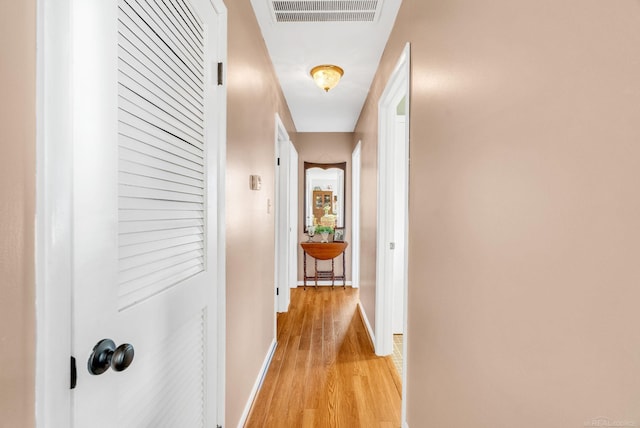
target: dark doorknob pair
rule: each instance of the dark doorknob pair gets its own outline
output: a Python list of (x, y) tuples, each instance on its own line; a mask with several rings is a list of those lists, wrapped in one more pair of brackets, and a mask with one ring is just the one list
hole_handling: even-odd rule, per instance
[(99, 375), (105, 372), (111, 367), (114, 371), (119, 372), (125, 370), (132, 362), (134, 358), (134, 349), (132, 345), (126, 343), (116, 347), (115, 343), (110, 339), (103, 339), (96, 344), (88, 361), (88, 369), (91, 374), (95, 375)]

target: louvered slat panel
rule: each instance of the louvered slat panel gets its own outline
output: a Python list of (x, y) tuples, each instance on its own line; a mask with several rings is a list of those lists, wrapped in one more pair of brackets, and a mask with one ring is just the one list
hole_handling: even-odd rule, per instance
[(127, 283), (126, 286), (121, 286), (121, 293), (118, 297), (123, 310), (148, 299), (150, 294), (153, 296), (162, 292), (172, 287), (176, 284), (186, 280), (203, 271), (204, 265), (194, 260), (162, 271), (152, 277), (145, 277), (143, 280)]
[(133, 245), (120, 248), (120, 258), (121, 260), (128, 257), (132, 257), (151, 253), (157, 251), (180, 246), (186, 244), (202, 242), (202, 236), (198, 235), (194, 235), (190, 236), (184, 236), (161, 241), (157, 241), (138, 245)]
[(203, 245), (200, 241), (167, 248), (166, 248), (151, 252), (130, 257), (123, 258), (119, 260), (119, 270), (124, 271), (128, 269), (131, 269), (151, 263), (157, 260), (169, 259), (172, 257), (187, 253), (194, 251), (198, 251), (203, 249)]
[(204, 428), (203, 414), (205, 397), (203, 379), (205, 372), (204, 364), (205, 346), (205, 326), (206, 314), (202, 311), (195, 314), (185, 323), (159, 340), (154, 341), (147, 349), (142, 350), (136, 357), (136, 365), (130, 369), (125, 380), (127, 387), (122, 389), (118, 401), (120, 419), (117, 427), (130, 428), (150, 427), (159, 428), (188, 427), (193, 428)]
[[(179, 402), (174, 404), (167, 403), (171, 399), (163, 396), (158, 403), (158, 414), (153, 418), (161, 422), (163, 427), (198, 427), (202, 423), (201, 417), (196, 410), (203, 406), (200, 402), (202, 398), (198, 388), (190, 388), (185, 390), (181, 387), (187, 383), (199, 386), (203, 385), (202, 380), (199, 378), (200, 372), (190, 367), (184, 367), (181, 365), (175, 372), (174, 376), (167, 381), (167, 390), (171, 391), (175, 389), (183, 390), (181, 398)], [(180, 357), (179, 352), (168, 352), (167, 358), (178, 361)], [(190, 343), (184, 342), (188, 349), (194, 349), (191, 340)]]
[(191, 9), (184, 0), (178, 0), (169, 2), (169, 7), (174, 15), (179, 16), (184, 28), (188, 30), (194, 37), (200, 40), (204, 33), (203, 28), (203, 24), (199, 17), (193, 13)]
[[(194, 167), (199, 170), (198, 165), (203, 165), (203, 154), (201, 150), (177, 138), (174, 139), (168, 138), (163, 139), (153, 133), (141, 128), (146, 128), (149, 126), (137, 120), (127, 120), (123, 117), (119, 122), (119, 133), (121, 137), (131, 140), (140, 147), (145, 147), (138, 144), (139, 142), (173, 156), (167, 159), (167, 155), (155, 156), (169, 161), (173, 157), (175, 163), (181, 164), (186, 167)], [(191, 162), (190, 164), (183, 164), (180, 160), (185, 160)], [(144, 149), (137, 149), (138, 152), (146, 153)], [(138, 126), (136, 129), (136, 121)]]
[(180, 122), (183, 122), (192, 131), (202, 135), (203, 131), (203, 124), (198, 114), (194, 114), (184, 109), (184, 107), (173, 102), (154, 85), (148, 81), (142, 80), (142, 76), (129, 68), (126, 64), (121, 64), (119, 76), (119, 81), (122, 86), (133, 92), (141, 98), (149, 102), (159, 108), (169, 116)]
[(136, 0), (139, 4), (146, 3), (145, 9), (149, 17), (154, 23), (153, 27), (161, 31), (164, 36), (163, 39), (168, 42), (174, 51), (178, 51), (195, 67), (202, 72), (203, 48), (203, 44), (202, 39), (198, 40), (188, 31), (182, 25), (182, 20), (178, 19), (167, 6), (164, 2), (160, 1)]
[(193, 11), (187, 4), (185, 0), (177, 0), (170, 3), (172, 7), (176, 10), (176, 13), (182, 17), (187, 27), (191, 29), (193, 33), (197, 35), (201, 38), (203, 33), (203, 22)]
[(141, 141), (148, 141), (150, 138), (160, 148), (176, 155), (193, 161), (201, 164), (203, 156), (203, 148), (193, 144), (184, 144), (186, 141), (162, 129), (158, 128), (151, 123), (146, 121), (143, 117), (136, 116), (122, 109), (118, 112), (119, 128), (119, 133)]
[(120, 195), (124, 197), (137, 198), (160, 200), (203, 203), (204, 201), (204, 196), (179, 192), (164, 190), (153, 189), (141, 187), (125, 185), (120, 185), (119, 189)]
[(158, 33), (171, 50), (176, 52), (185, 61), (189, 61), (197, 69), (201, 69), (203, 56), (202, 43), (195, 38), (191, 38), (189, 34), (185, 32), (176, 17), (163, 1), (133, 0), (143, 6), (138, 10), (143, 10), (145, 14), (144, 19), (153, 30)]
[(185, 123), (179, 121), (179, 118), (174, 117), (168, 112), (154, 105), (148, 100), (135, 93), (131, 89), (120, 84), (118, 88), (119, 103), (121, 104), (123, 109), (131, 113), (136, 116), (143, 118), (149, 116), (153, 123), (157, 123), (161, 124), (163, 128), (177, 136), (179, 138), (193, 144), (202, 140), (202, 133)]
[(161, 170), (181, 175), (199, 180), (203, 180), (203, 172), (180, 165), (178, 161), (167, 156), (166, 158), (155, 157), (147, 153), (145, 153), (128, 148), (132, 144), (126, 141), (126, 137), (120, 135), (120, 159), (125, 160), (144, 165)]
[(135, 186), (153, 189), (162, 189), (185, 193), (196, 195), (204, 195), (204, 190), (198, 187), (185, 185), (165, 180), (148, 177), (122, 172), (119, 175), (119, 183), (124, 185)]
[(182, 219), (135, 221), (121, 221), (119, 225), (119, 234), (132, 233), (136, 233), (149, 231), (162, 230), (173, 228), (204, 227), (204, 222), (202, 219), (194, 218), (196, 219)]
[(159, 220), (184, 219), (202, 219), (202, 213), (198, 211), (183, 211), (175, 210), (171, 211), (167, 210), (121, 210), (119, 214), (120, 222), (144, 221)]
[(119, 273), (118, 279), (120, 283), (124, 284), (134, 280), (148, 277), (162, 269), (166, 269), (166, 263), (174, 263), (177, 265), (197, 259), (201, 259), (204, 255), (203, 251), (196, 250), (194, 251), (172, 256), (170, 259), (163, 259), (137, 267), (123, 270)]
[(190, 186), (198, 187), (203, 185), (202, 179), (189, 177), (163, 169), (156, 167), (151, 167), (135, 160), (139, 159), (130, 160), (119, 159), (119, 171), (157, 179), (169, 181)]
[(197, 100), (188, 92), (181, 87), (171, 81), (169, 77), (165, 75), (159, 70), (151, 70), (145, 66), (142, 62), (132, 56), (122, 48), (119, 62), (119, 66), (122, 73), (135, 79), (145, 82), (145, 86), (166, 100), (172, 105), (184, 112), (191, 115), (196, 120), (202, 116), (202, 112), (199, 107)]
[[(129, 281), (121, 284), (121, 292), (123, 296), (139, 291), (143, 291), (145, 295), (147, 292), (146, 287), (154, 288), (156, 292), (163, 291), (170, 284), (174, 283), (174, 278), (179, 278), (179, 282), (189, 276), (191, 276), (186, 273), (195, 268), (198, 272), (203, 265), (203, 261), (198, 259), (193, 259), (179, 262), (174, 265), (164, 267), (160, 270), (156, 270), (145, 276), (134, 281)], [(168, 284), (164, 281), (169, 281)], [(136, 303), (134, 301), (130, 303)]]
[(186, 3), (173, 5), (177, 0), (119, 0), (119, 85), (118, 89), (119, 121), (119, 256), (118, 293), (120, 310), (125, 309), (203, 271), (206, 248), (204, 244), (205, 233), (204, 122), (204, 66), (203, 31), (191, 22), (194, 15)]
[[(197, 70), (190, 69), (179, 56), (169, 48), (165, 40), (160, 39), (158, 34), (153, 32), (148, 26), (132, 8), (137, 5), (128, 3), (127, 0), (123, 0), (119, 2), (119, 15), (121, 34), (132, 35), (145, 45), (149, 50), (167, 66), (171, 67), (186, 82), (192, 82), (196, 88), (202, 89), (204, 79), (202, 74), (198, 74)], [(139, 44), (135, 43), (136, 47)]]
[[(165, 144), (161, 141), (150, 138), (145, 138), (143, 141), (135, 139), (125, 134), (127, 130), (123, 129), (119, 139), (121, 145), (138, 153), (144, 154), (159, 160), (165, 161), (188, 169), (193, 171), (200, 172), (203, 159), (199, 158), (195, 158), (195, 161), (186, 159), (169, 151), (164, 150)], [(124, 144), (122, 140), (128, 140), (124, 142)], [(126, 156), (122, 156), (122, 158), (126, 158)]]
[(193, 107), (197, 109), (200, 104), (198, 91), (196, 87), (185, 82), (183, 82), (179, 75), (171, 68), (167, 66), (158, 58), (152, 55), (152, 51), (145, 46), (136, 46), (132, 43), (131, 36), (127, 37), (121, 33), (118, 40), (119, 48), (119, 58), (124, 62), (138, 69), (151, 79), (158, 79), (164, 84), (169, 86), (172, 90)]
[(119, 200), (120, 209), (149, 210), (168, 210), (189, 211), (189, 210), (202, 212), (203, 208), (202, 204), (186, 202), (167, 201), (121, 197)]
[(203, 233), (203, 227), (197, 227), (195, 228), (189, 228), (169, 229), (143, 232), (133, 233), (121, 234), (120, 239), (120, 246), (122, 247), (132, 245), (139, 245), (145, 243), (170, 240), (174, 238), (189, 236), (194, 236)]

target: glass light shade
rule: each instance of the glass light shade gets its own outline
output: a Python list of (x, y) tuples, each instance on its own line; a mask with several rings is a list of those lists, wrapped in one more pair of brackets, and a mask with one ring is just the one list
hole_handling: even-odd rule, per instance
[(337, 66), (333, 65), (320, 65), (313, 68), (310, 73), (313, 78), (315, 82), (319, 87), (327, 92), (335, 87), (344, 73), (343, 69)]

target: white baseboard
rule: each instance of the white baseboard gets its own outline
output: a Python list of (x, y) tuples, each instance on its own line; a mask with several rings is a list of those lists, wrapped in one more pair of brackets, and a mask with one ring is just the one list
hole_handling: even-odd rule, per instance
[(362, 319), (366, 327), (371, 343), (372, 346), (375, 350), (375, 336), (372, 328), (363, 307), (362, 306), (361, 302), (358, 302), (358, 308)]
[(270, 365), (273, 356), (277, 345), (275, 337), (270, 346), (264, 361), (245, 407), (237, 426), (239, 428), (243, 428), (246, 422), (253, 403), (259, 390), (261, 389), (262, 383)]
[(403, 428), (409, 428), (409, 426), (407, 422), (405, 421), (403, 424)]
[[(318, 286), (331, 286), (333, 282), (325, 280), (320, 280), (322, 281), (318, 281)], [(311, 287), (315, 286), (315, 281), (311, 280), (312, 281), (307, 281), (307, 287)], [(335, 281), (335, 283), (334, 283), (336, 287), (344, 285), (342, 281)], [(303, 286), (304, 286), (304, 282), (302, 281), (298, 281), (297, 283), (298, 287)], [(352, 286), (352, 282), (350, 281), (346, 281), (346, 285), (348, 286)]]

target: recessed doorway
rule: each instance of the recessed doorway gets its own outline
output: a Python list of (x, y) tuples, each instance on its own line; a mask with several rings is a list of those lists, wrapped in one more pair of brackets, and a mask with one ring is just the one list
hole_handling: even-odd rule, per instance
[[(407, 237), (408, 225), (409, 151), (409, 123), (410, 45), (407, 43), (379, 101), (378, 187), (379, 191), (378, 204), (376, 292), (375, 350), (377, 355), (393, 355), (394, 343), (394, 334), (403, 335), (401, 356), (406, 356), (407, 261), (408, 257)], [(406, 396), (407, 362), (403, 357), (401, 373), (403, 398)], [(403, 422), (406, 414), (406, 400), (403, 399), (402, 409)]]

